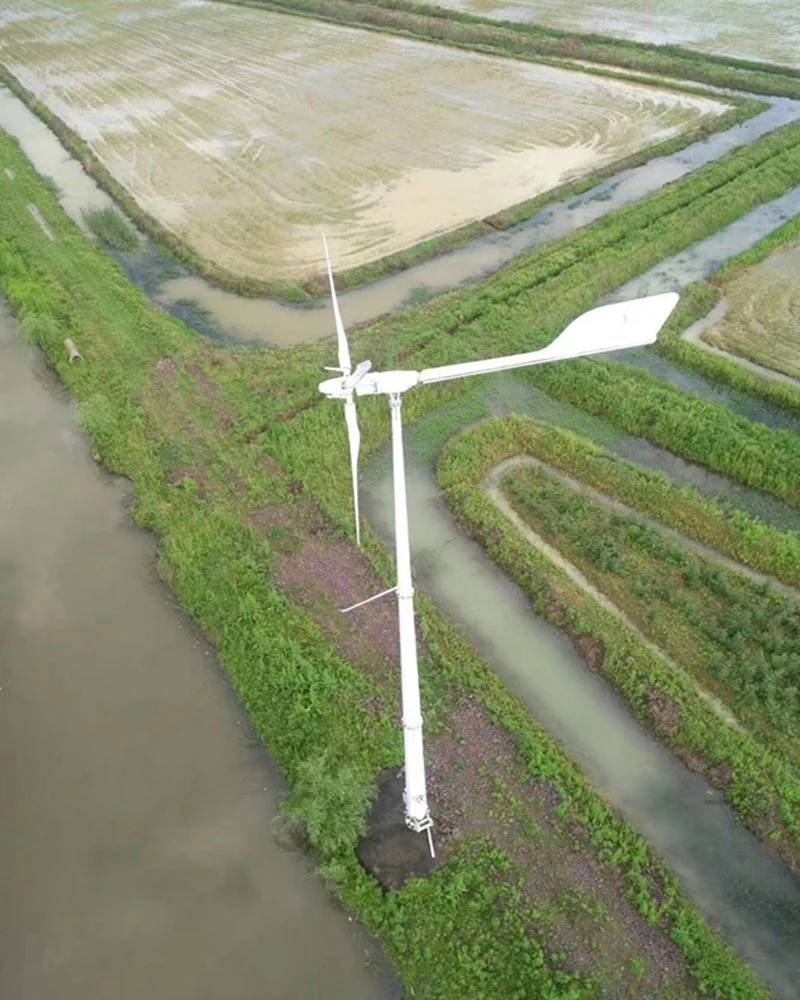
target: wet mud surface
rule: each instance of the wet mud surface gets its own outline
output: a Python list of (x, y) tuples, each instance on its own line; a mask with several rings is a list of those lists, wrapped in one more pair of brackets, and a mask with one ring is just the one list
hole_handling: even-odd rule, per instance
[(569, 4), (561, 0), (439, 0), (437, 5), (492, 19), (531, 22), (548, 27), (585, 34), (599, 34), (661, 45), (676, 45), (705, 52), (756, 61), (800, 67), (800, 9), (794, 0), (708, 0), (701, 5), (688, 0), (661, 0), (657, 4), (624, 0), (570, 0)]
[(564, 181), (720, 114), (724, 101), (474, 53), (262, 11), (213, 3), (141, 0), (9, 0), (0, 16), (0, 58), (20, 81), (82, 137), (142, 208), (209, 260), (239, 274), (264, 278), (305, 278), (321, 269), (320, 227), (327, 229), (340, 269), (357, 266), (534, 197)]
[(740, 356), (761, 367), (793, 379), (800, 379), (800, 241), (796, 241), (773, 253), (764, 261), (723, 281), (724, 306), (715, 322), (710, 323), (700, 334), (701, 341), (715, 348)]

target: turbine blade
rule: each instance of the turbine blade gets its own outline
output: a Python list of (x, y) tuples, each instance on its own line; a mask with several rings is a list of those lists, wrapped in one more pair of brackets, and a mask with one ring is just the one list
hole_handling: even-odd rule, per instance
[(553, 341), (545, 348), (532, 352), (423, 370), (419, 375), (418, 383), (427, 384), (474, 375), (503, 371), (545, 363), (652, 344), (679, 300), (678, 294), (670, 292), (595, 308), (578, 317)]
[(358, 462), (360, 446), (360, 435), (355, 402), (351, 395), (345, 402), (345, 419), (348, 432), (351, 466), (354, 510), (357, 540), (357, 544), (361, 546), (358, 482)]
[(329, 253), (326, 238), (323, 233), (323, 241), (333, 309), (337, 336), (339, 367), (345, 376), (351, 373), (351, 361), (349, 348), (337, 298)]

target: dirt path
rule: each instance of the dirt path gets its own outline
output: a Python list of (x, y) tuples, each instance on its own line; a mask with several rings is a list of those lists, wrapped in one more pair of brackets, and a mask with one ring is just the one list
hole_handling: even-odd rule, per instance
[[(628, 615), (595, 586), (579, 569), (531, 528), (517, 513), (502, 493), (501, 482), (504, 475), (512, 468), (523, 466), (532, 466), (543, 469), (563, 482), (591, 495), (613, 509), (629, 514), (645, 523), (658, 524), (631, 511), (623, 505), (560, 473), (531, 456), (518, 456), (501, 463), (493, 469), (484, 481), (483, 487), (487, 495), (529, 543), (537, 548), (585, 592), (625, 625), (649, 651), (660, 658), (674, 671), (680, 671), (693, 681), (698, 692), (713, 708), (725, 722), (737, 731), (743, 732), (744, 728), (726, 706), (702, 687), (658, 646), (649, 640)], [(683, 536), (675, 535), (683, 541)]]

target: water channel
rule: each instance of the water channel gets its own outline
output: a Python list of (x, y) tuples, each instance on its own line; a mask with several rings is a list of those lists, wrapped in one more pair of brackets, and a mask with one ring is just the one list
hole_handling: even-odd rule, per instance
[[(782, 1000), (800, 997), (800, 884), (756, 842), (702, 780), (692, 775), (637, 724), (611, 689), (582, 665), (560, 633), (533, 616), (526, 597), (497, 570), (476, 546), (460, 535), (438, 496), (430, 463), (412, 454), (409, 463), (409, 498), (417, 578), (460, 626), (548, 730), (561, 741), (611, 803), (645, 835), (684, 883), (693, 898)], [(798, 103), (777, 100), (765, 114), (672, 156), (623, 173), (568, 203), (549, 207), (523, 225), (343, 296), (343, 311), (348, 324), (363, 322), (408, 303), (409, 297), (435, 294), (484, 276), (529, 249), (565, 235), (753, 139), (800, 116)], [(191, 276), (172, 277), (176, 264), (146, 243), (147, 250), (136, 260), (121, 259), (137, 283), (203, 332), (229, 339), (287, 345), (329, 336), (331, 325), (327, 303), (301, 307), (229, 295)], [(800, 530), (797, 510), (740, 487), (642, 441), (620, 435), (581, 412), (554, 402), (532, 387), (509, 377), (503, 391), (487, 394), (487, 410), (526, 412), (584, 432), (626, 457), (657, 469), (785, 528)], [(15, 135), (38, 170), (60, 185), (63, 205), (76, 220), (85, 206), (108, 204), (107, 198), (64, 151), (51, 132), (18, 101), (0, 89), (0, 126)], [(723, 390), (652, 355), (631, 355), (631, 359), (690, 391), (725, 403), (773, 426), (797, 427), (779, 410)], [(649, 275), (656, 291), (705, 276), (725, 257), (739, 252), (724, 234), (689, 251), (687, 264)], [(367, 516), (389, 538), (391, 531), (391, 480), (384, 455), (365, 472)], [(757, 210), (742, 226), (743, 250), (781, 224), (784, 212), (799, 210), (790, 202)]]
[(374, 1000), (402, 995), (369, 940), (330, 899), (306, 858), (277, 846), (271, 826), (281, 792), (280, 783), (208, 645), (176, 607), (153, 569), (154, 541), (132, 525), (126, 512), (126, 488), (95, 465), (65, 393), (35, 354), (22, 346), (16, 325), (0, 299), (0, 759), (0, 995), (9, 1000), (140, 1000), (147, 996), (184, 1000), (315, 998)]
[[(418, 455), (411, 434), (407, 470), (409, 511), (415, 578), (529, 708), (533, 716), (564, 746), (603, 795), (654, 847), (699, 906), (780, 1000), (797, 1000), (800, 992), (800, 881), (773, 859), (704, 780), (694, 775), (637, 723), (612, 688), (583, 664), (566, 638), (532, 612), (528, 597), (488, 559), (481, 548), (461, 533), (442, 501), (427, 454)], [(367, 518), (389, 545), (393, 543), (392, 477), (389, 456), (384, 452), (372, 461), (364, 474), (362, 495)]]
[[(776, 129), (800, 119), (800, 102), (787, 99), (771, 99), (767, 111), (666, 157), (655, 157), (643, 165), (620, 172), (585, 192), (549, 206), (513, 228), (477, 239), (468, 245), (341, 296), (342, 317), (349, 328), (415, 302), (468, 284), (497, 270), (511, 260), (535, 248), (564, 237), (618, 209), (631, 204), (733, 150), (749, 144)], [(219, 289), (191, 273), (142, 237), (142, 251), (135, 255), (115, 254), (131, 279), (161, 304), (201, 332), (221, 340), (252, 341), (283, 347), (321, 339), (332, 334), (328, 301), (297, 305), (241, 296)], [(15, 138), (38, 172), (58, 185), (62, 207), (81, 226), (83, 209), (110, 206), (112, 201), (83, 170), (44, 123), (4, 87), (0, 86), (0, 127)], [(753, 243), (771, 232), (766, 218), (762, 225), (752, 222)]]

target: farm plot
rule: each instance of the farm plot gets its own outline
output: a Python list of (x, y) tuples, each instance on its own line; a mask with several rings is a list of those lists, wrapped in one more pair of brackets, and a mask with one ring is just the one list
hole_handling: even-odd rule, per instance
[(676, 45), (704, 52), (755, 61), (800, 67), (800, 8), (795, 0), (707, 0), (702, 5), (686, 0), (660, 0), (659, 4), (630, 3), (625, 0), (570, 0), (569, 4), (560, 0), (438, 0), (436, 5), (491, 19), (536, 23), (548, 27), (578, 33), (611, 36), (660, 45)]
[(711, 345), (792, 377), (800, 378), (800, 239), (776, 252), (759, 264), (740, 273), (723, 284), (725, 313), (719, 321), (703, 332), (702, 339)]
[(246, 276), (303, 279), (320, 266), (319, 230), (327, 229), (340, 268), (358, 266), (493, 213), (721, 113), (727, 106), (704, 98), (359, 31), (266, 12), (192, 0), (157, 3), (153, 0), (9, 0), (0, 16), (0, 62), (83, 138), (142, 208), (209, 261)]

